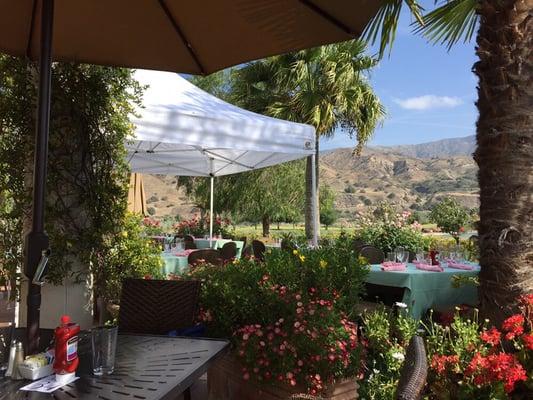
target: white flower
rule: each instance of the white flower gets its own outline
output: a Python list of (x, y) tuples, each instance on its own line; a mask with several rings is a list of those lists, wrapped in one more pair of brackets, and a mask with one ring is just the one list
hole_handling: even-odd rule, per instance
[(397, 360), (402, 361), (404, 361), (405, 357), (404, 354), (403, 354), (399, 352), (394, 352), (396, 353), (392, 353), (392, 357)]
[(402, 308), (407, 308), (407, 304), (406, 304), (402, 302), (395, 302), (395, 304), (393, 304), (397, 307)]

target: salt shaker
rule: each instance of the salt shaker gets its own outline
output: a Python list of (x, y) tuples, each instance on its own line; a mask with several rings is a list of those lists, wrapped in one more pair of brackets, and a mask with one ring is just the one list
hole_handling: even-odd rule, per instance
[(11, 379), (15, 380), (19, 380), (24, 379), (20, 373), (19, 370), (19, 366), (23, 363), (24, 359), (24, 351), (22, 342), (18, 342), (16, 346), (15, 358), (14, 360), (13, 369), (11, 377)]
[(14, 369), (14, 365), (16, 353), (17, 342), (13, 339), (10, 346), (9, 354), (7, 370), (6, 371), (5, 376), (8, 377), (12, 376)]

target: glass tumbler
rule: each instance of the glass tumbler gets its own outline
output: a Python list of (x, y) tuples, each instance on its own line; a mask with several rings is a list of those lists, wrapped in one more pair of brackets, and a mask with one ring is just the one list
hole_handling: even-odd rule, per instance
[(114, 369), (118, 327), (114, 326), (115, 327), (99, 327), (91, 330), (92, 358), (92, 362), (93, 374), (97, 376), (113, 374)]

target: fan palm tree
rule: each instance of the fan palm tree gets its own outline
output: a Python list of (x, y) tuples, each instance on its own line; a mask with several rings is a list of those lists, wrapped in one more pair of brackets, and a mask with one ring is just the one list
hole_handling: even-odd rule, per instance
[[(288, 120), (313, 125), (317, 130), (316, 147), (316, 188), (318, 193), (318, 171), (319, 141), (320, 137), (331, 137), (339, 128), (357, 140), (357, 151), (366, 143), (385, 114), (384, 108), (366, 80), (366, 73), (375, 65), (376, 59), (364, 55), (365, 45), (361, 42), (356, 40), (338, 44), (329, 45), (273, 57), (250, 63), (234, 71), (234, 82), (231, 95), (234, 103), (253, 111)], [(318, 226), (318, 212), (316, 225), (312, 224), (312, 164), (309, 156), (306, 167), (306, 234), (308, 238), (313, 237), (313, 226)]]
[(469, 40), (475, 33), (478, 25), (476, 53), (479, 59), (472, 68), (479, 78), (477, 107), (479, 112), (477, 124), (477, 149), (474, 156), (479, 168), (480, 204), (479, 240), (480, 246), (480, 298), (482, 311), (497, 324), (516, 309), (518, 296), (533, 292), (533, 145), (533, 0), (455, 0), (447, 1), (424, 16), (416, 0), (387, 0), (367, 29), (366, 37), (372, 41), (380, 40), (381, 55), (394, 39), (394, 33), (402, 5), (407, 5), (420, 23), (417, 30), (434, 42), (452, 45), (460, 40)]

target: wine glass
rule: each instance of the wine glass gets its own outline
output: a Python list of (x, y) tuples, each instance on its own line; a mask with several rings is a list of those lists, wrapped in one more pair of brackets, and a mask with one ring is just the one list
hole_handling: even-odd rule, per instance
[(402, 263), (406, 263), (408, 261), (409, 253), (402, 247), (397, 247), (395, 250), (397, 263), (398, 262)]
[(424, 250), (421, 248), (417, 248), (415, 253), (415, 257), (418, 262), (423, 262), (425, 261), (425, 257)]

